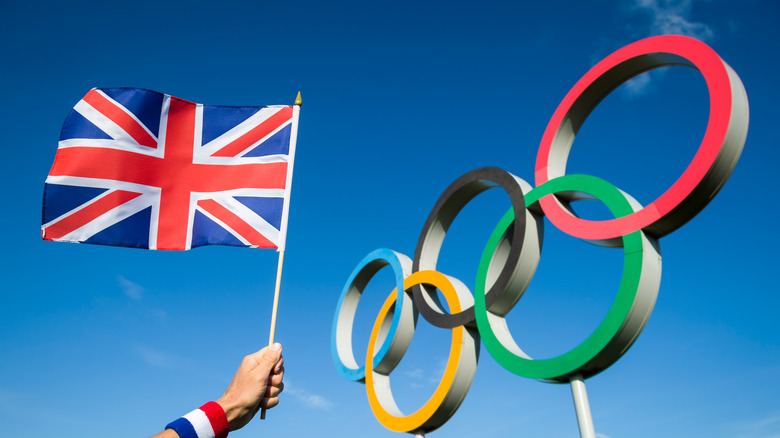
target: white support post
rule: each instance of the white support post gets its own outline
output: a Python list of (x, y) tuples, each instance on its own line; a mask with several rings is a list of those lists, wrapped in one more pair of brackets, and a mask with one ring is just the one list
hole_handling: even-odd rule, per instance
[(596, 437), (588, 399), (584, 381), (581, 375), (578, 374), (571, 377), (570, 381), (579, 428), (581, 438), (594, 438)]

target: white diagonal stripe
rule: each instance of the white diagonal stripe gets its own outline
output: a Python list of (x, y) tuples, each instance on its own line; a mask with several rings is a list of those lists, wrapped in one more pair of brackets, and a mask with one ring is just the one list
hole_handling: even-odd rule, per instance
[[(125, 130), (109, 118), (83, 100), (81, 100), (74, 106), (74, 110), (84, 117), (98, 128), (107, 134), (116, 142), (108, 146), (104, 143), (93, 146), (90, 144), (82, 144), (78, 146), (94, 147), (108, 147), (115, 149), (126, 150), (154, 156), (162, 156), (161, 148), (152, 148), (138, 144)], [(148, 134), (156, 140), (156, 136), (152, 133), (131, 113), (104, 93), (97, 91), (103, 96), (139, 123)], [(60, 142), (61, 147), (64, 142), (65, 147), (72, 147), (71, 142), (77, 139), (70, 139)]]
[[(197, 152), (196, 155), (200, 158), (208, 157), (244, 135), (284, 108), (284, 106), (272, 106), (268, 107), (264, 107), (244, 121), (201, 147), (196, 148)], [(246, 150), (241, 153), (243, 153), (271, 136), (290, 122), (288, 121), (281, 126)]]
[[(78, 242), (83, 242), (99, 232), (153, 205), (154, 200), (143, 193), (142, 195), (118, 206), (108, 211), (81, 227), (63, 236), (57, 240), (61, 241)], [(92, 200), (88, 203), (84, 204), (73, 211), (83, 208), (99, 199), (114, 192), (110, 191)]]
[[(275, 198), (283, 198), (284, 194), (284, 190), (278, 189), (238, 189), (216, 193), (193, 193), (191, 199), (196, 206), (199, 199), (211, 199), (217, 202), (238, 216), (249, 225), (260, 233), (273, 244), (278, 246), (279, 236), (279, 230), (249, 208), (235, 199), (234, 196), (262, 197)], [(245, 245), (251, 245), (248, 241), (237, 232), (219, 219), (203, 209), (199, 207), (196, 209), (224, 228)], [(191, 236), (194, 217), (192, 212), (189, 219), (188, 234), (188, 245), (191, 241)]]
[(118, 108), (135, 121), (147, 132), (150, 137), (157, 141), (157, 136), (133, 113), (126, 108), (121, 104), (106, 94), (104, 91), (96, 89), (95, 91)]

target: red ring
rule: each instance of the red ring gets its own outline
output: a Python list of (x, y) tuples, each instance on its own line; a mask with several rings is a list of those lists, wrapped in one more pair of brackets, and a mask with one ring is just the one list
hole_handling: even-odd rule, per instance
[(747, 131), (747, 99), (741, 82), (738, 77), (713, 49), (698, 40), (683, 36), (669, 35), (648, 38), (623, 47), (598, 63), (579, 80), (564, 98), (553, 115), (542, 138), (535, 168), (536, 187), (552, 179), (565, 174), (566, 159), (578, 128), (570, 128), (571, 122), (582, 124), (596, 105), (612, 90), (633, 76), (654, 68), (671, 65), (687, 65), (700, 71), (706, 82), (710, 98), (710, 116), (703, 140), (692, 161), (676, 182), (651, 204), (632, 214), (620, 218), (602, 221), (591, 221), (578, 218), (572, 214), (552, 195), (541, 199), (540, 204), (549, 220), (559, 229), (575, 237), (591, 240), (611, 239), (642, 229), (659, 238), (678, 228), (697, 214), (717, 192), (731, 173), (743, 146)]

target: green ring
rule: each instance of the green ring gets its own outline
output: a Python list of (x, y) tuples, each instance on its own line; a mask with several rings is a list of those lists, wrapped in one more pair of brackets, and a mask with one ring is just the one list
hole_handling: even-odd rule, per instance
[[(484, 344), (494, 359), (512, 373), (529, 378), (563, 382), (568, 382), (570, 376), (575, 374), (592, 375), (606, 368), (594, 369), (592, 362), (616, 336), (627, 319), (637, 294), (642, 268), (643, 255), (642, 232), (636, 231), (622, 237), (625, 257), (622, 278), (617, 295), (605, 318), (591, 335), (580, 344), (564, 354), (552, 358), (536, 360), (518, 356), (506, 348), (496, 336), (489, 322), (485, 301), (485, 288), (488, 268), (494, 252), (513, 219), (511, 208), (499, 222), (490, 237), (480, 260), (475, 287), (475, 311), (477, 325)], [(585, 192), (601, 200), (616, 218), (633, 213), (633, 208), (623, 194), (613, 185), (599, 178), (587, 175), (566, 175), (551, 180), (530, 191), (525, 197), (527, 209), (547, 195), (568, 191)], [(621, 351), (607, 366), (619, 358)]]

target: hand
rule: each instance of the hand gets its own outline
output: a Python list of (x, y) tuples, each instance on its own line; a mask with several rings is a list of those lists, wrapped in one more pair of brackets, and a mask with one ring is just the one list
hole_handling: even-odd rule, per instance
[(280, 343), (275, 343), (270, 347), (266, 347), (255, 353), (249, 355), (244, 358), (232, 381), (224, 394), (217, 402), (225, 411), (228, 421), (230, 431), (239, 429), (248, 423), (261, 408), (270, 409), (279, 403), (278, 395), (282, 392), (284, 385), (282, 381), (284, 372), (283, 361)]

